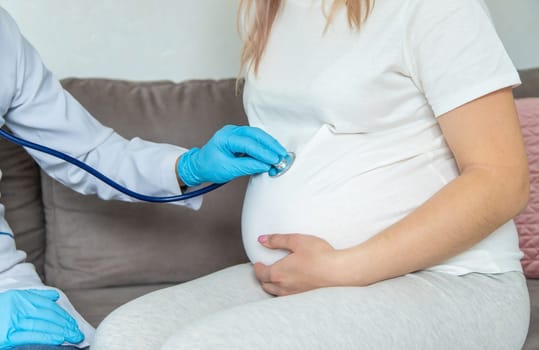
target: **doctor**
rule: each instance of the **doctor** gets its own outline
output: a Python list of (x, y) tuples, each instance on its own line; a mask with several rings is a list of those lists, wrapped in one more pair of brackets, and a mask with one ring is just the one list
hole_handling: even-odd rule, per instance
[[(224, 183), (240, 176), (266, 172), (286, 154), (286, 150), (274, 139), (259, 129), (250, 127), (225, 126), (214, 135), (204, 147), (187, 150), (172, 145), (151, 143), (137, 138), (126, 140), (91, 117), (77, 101), (65, 91), (43, 64), (34, 48), (27, 42), (8, 13), (0, 7), (0, 126), (7, 125), (16, 135), (70, 154), (106, 174), (120, 173), (119, 183), (135, 191), (156, 196), (167, 196), (180, 193), (182, 186), (196, 186), (204, 182)], [(0, 203), (0, 349), (53, 349), (62, 344), (73, 344), (80, 349), (90, 345), (94, 330), (76, 311), (61, 291), (43, 285), (32, 265), (25, 262), (26, 253), (16, 250), (13, 233), (4, 217), (4, 208)], [(52, 157), (33, 151), (28, 152), (48, 174), (62, 183), (83, 194), (95, 194), (104, 199), (132, 200), (79, 169)], [(197, 209), (201, 204), (200, 200), (192, 199), (178, 204)], [(251, 157), (234, 157), (238, 153), (246, 154)]]

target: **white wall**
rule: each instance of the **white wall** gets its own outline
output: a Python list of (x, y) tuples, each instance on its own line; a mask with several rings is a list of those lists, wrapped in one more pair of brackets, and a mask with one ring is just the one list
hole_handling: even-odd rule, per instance
[[(178, 81), (194, 78), (212, 78), (235, 77), (238, 71), (240, 43), (235, 26), (236, 9), (238, 0), (0, 0), (0, 4), (15, 17), (23, 32), (36, 47), (51, 70), (60, 78), (69, 76), (122, 78), (136, 80), (169, 79)], [(518, 68), (539, 67), (539, 0), (487, 0), (500, 35)]]
[(0, 4), (16, 19), (23, 33), (38, 50), (48, 67), (60, 78), (69, 76), (122, 78), (136, 80), (167, 79), (179, 81), (192, 78), (207, 78), (236, 77), (239, 67), (239, 53), (241, 45), (235, 23), (237, 0), (0, 0)]
[(539, 67), (539, 0), (486, 0), (497, 28), (499, 34), (514, 62), (517, 67), (522, 68)]

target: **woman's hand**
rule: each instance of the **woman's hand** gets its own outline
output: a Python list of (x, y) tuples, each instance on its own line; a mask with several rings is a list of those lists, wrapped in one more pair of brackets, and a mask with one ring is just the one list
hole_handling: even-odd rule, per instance
[(284, 249), (290, 251), (289, 255), (270, 266), (259, 263), (254, 264), (254, 271), (263, 288), (267, 293), (278, 296), (288, 295), (303, 292), (317, 288), (350, 284), (345, 275), (348, 269), (344, 266), (342, 253), (331, 246), (327, 241), (311, 235), (297, 234), (275, 234), (260, 236), (258, 240), (264, 247), (272, 249)]

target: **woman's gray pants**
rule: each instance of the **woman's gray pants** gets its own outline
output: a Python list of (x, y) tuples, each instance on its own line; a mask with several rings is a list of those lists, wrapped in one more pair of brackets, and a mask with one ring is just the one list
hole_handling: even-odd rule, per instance
[(521, 349), (526, 337), (530, 314), (529, 297), (524, 276), (519, 272), (499, 274), (483, 274), (475, 273), (459, 276), (436, 272), (423, 271), (380, 282), (366, 287), (341, 287), (325, 288), (285, 297), (271, 297), (260, 288), (249, 263), (229, 268), (184, 284), (150, 293), (119, 308), (106, 318), (99, 327), (91, 350), (150, 349), (174, 350), (183, 349), (285, 350), (290, 349), (374, 349), (379, 350), (406, 349), (474, 349)]

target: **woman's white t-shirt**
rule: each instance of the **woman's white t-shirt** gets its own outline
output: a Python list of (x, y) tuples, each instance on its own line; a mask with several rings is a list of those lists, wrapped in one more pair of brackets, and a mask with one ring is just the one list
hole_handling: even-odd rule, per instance
[[(254, 262), (272, 263), (286, 253), (265, 249), (257, 241), (258, 235), (274, 233), (301, 233), (319, 236), (338, 249), (360, 244), (409, 214), (459, 174), (455, 161), (435, 118), (472, 100), (499, 89), (520, 84), (519, 76), (497, 35), (483, 0), (376, 0), (373, 10), (359, 32), (350, 30), (344, 8), (335, 18), (325, 34), (326, 19), (321, 0), (287, 0), (275, 22), (257, 77), (249, 70), (244, 93), (244, 103), (250, 124), (266, 130), (297, 156), (288, 173), (274, 179), (265, 174), (252, 177), (245, 198), (242, 222), (244, 244), (249, 258)], [(496, 273), (510, 271), (521, 271), (517, 232), (513, 222), (509, 221), (474, 247), (430, 269), (455, 274), (474, 272)]]

